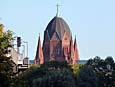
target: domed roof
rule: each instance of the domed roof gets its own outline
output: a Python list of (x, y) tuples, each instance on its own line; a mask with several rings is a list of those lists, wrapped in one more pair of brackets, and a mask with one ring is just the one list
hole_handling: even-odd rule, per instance
[(66, 22), (60, 17), (55, 16), (49, 23), (46, 29), (46, 31), (47, 31), (50, 38), (51, 39), (53, 34), (55, 33), (53, 32), (56, 32), (60, 40), (62, 40), (63, 37), (65, 32), (67, 32), (69, 36), (70, 40), (72, 35), (71, 36), (71, 32), (70, 29)]

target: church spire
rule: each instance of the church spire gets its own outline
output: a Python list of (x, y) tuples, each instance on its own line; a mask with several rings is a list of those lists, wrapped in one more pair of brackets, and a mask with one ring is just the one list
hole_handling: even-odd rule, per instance
[(75, 36), (74, 45), (74, 49), (75, 49), (77, 44), (76, 43), (76, 34)]
[(73, 64), (76, 64), (77, 60), (79, 60), (79, 56), (77, 44), (76, 40), (76, 36), (75, 34), (74, 46), (74, 55)]
[(35, 64), (43, 64), (44, 62), (43, 52), (42, 49), (41, 44), (40, 35), (39, 33), (38, 44), (36, 54), (35, 60)]

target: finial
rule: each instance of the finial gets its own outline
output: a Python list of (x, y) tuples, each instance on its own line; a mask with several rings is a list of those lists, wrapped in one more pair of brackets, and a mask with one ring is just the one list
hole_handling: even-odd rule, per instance
[(60, 5), (59, 4), (55, 5), (57, 6), (57, 11), (56, 16), (58, 16), (58, 10), (60, 9), (58, 9)]

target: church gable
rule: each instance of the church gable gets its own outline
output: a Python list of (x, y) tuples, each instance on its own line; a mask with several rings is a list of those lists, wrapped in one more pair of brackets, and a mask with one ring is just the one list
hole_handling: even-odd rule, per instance
[(60, 40), (59, 39), (59, 38), (56, 32), (54, 32), (54, 34), (52, 36), (51, 40), (56, 41)]
[(70, 44), (70, 40), (67, 32), (65, 32), (62, 40), (62, 45), (63, 47), (71, 45)]

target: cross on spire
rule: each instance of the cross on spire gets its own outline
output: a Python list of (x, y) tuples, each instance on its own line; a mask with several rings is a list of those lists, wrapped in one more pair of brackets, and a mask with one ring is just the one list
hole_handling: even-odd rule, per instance
[(56, 7), (57, 7), (57, 11), (56, 16), (58, 16), (59, 6), (61, 5), (57, 4)]

